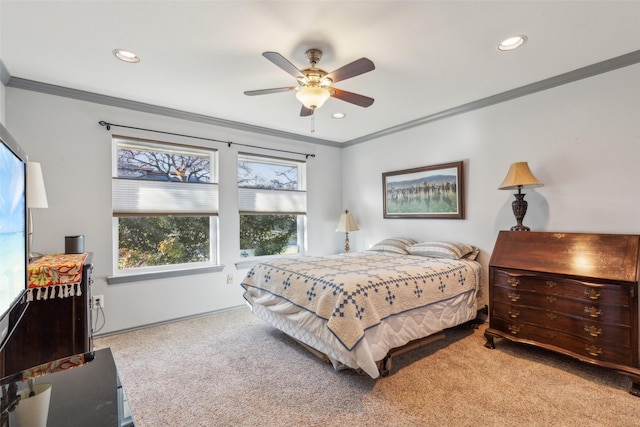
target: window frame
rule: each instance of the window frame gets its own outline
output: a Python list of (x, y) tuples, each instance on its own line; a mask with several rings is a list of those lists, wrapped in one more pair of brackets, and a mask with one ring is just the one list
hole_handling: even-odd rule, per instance
[[(197, 206), (187, 213), (161, 209), (138, 213), (132, 211), (116, 212), (114, 208), (115, 189), (112, 183), (112, 269), (113, 275), (107, 278), (109, 284), (120, 283), (157, 278), (222, 270), (224, 266), (220, 265), (219, 238), (219, 184), (218, 180), (219, 168), (219, 157), (218, 150), (213, 148), (182, 144), (117, 135), (112, 135), (112, 182), (127, 180), (118, 176), (118, 150), (125, 144), (136, 146), (142, 149), (165, 151), (178, 151), (183, 148), (187, 153), (191, 151), (199, 155), (205, 154), (210, 156), (209, 183), (192, 182), (188, 185), (214, 185), (215, 187), (208, 190), (215, 193), (214, 207), (203, 211)], [(209, 217), (209, 261), (202, 261), (185, 263), (138, 267), (126, 269), (120, 269), (118, 265), (119, 257), (119, 217), (128, 217), (173, 216), (174, 215), (200, 217)], [(181, 182), (166, 182), (158, 180), (137, 180), (133, 179), (129, 181), (140, 181), (142, 186), (152, 183), (164, 183), (169, 186), (176, 184), (186, 187), (184, 192), (188, 193), (187, 187)]]
[[(257, 260), (286, 257), (298, 257), (306, 255), (307, 251), (307, 180), (306, 161), (302, 160), (244, 152), (238, 152), (237, 156), (236, 179), (238, 198), (238, 225), (242, 215), (297, 215), (297, 228), (298, 252), (294, 254), (283, 254), (265, 255), (242, 257), (240, 262), (236, 265), (245, 265), (257, 262)], [(296, 189), (258, 189), (250, 187), (243, 187), (238, 184), (238, 172), (241, 161), (246, 161), (259, 163), (273, 164), (283, 166), (294, 166), (298, 169), (297, 176), (298, 181)], [(301, 201), (291, 201), (288, 205), (292, 210), (279, 211), (275, 209), (271, 209), (251, 211), (247, 207), (241, 200), (243, 193), (249, 193), (252, 189), (264, 196), (270, 191), (276, 193), (284, 193), (285, 197), (290, 196), (293, 198), (303, 198), (303, 207), (300, 206)], [(276, 194), (272, 197), (282, 200), (281, 198), (283, 194)], [(238, 253), (242, 253), (242, 248), (238, 247)], [(237, 234), (240, 235), (240, 227)]]

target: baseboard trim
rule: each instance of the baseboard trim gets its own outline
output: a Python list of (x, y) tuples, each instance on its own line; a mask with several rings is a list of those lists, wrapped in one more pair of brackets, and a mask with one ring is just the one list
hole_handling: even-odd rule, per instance
[(149, 328), (178, 322), (188, 320), (209, 316), (215, 314), (246, 308), (246, 304), (236, 306), (223, 309), (206, 312), (158, 322), (143, 325), (135, 327), (129, 328), (93, 335), (93, 339), (99, 339), (145, 329)]

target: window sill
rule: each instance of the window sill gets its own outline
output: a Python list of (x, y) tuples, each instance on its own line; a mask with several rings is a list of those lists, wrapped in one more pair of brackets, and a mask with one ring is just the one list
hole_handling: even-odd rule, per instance
[(193, 268), (172, 270), (144, 273), (113, 276), (107, 277), (107, 283), (111, 285), (136, 282), (141, 281), (175, 277), (197, 274), (220, 272), (224, 269), (225, 265), (218, 265), (214, 266), (200, 267)]
[(252, 267), (260, 262), (260, 260), (255, 259), (253, 260), (242, 261), (235, 263), (236, 270), (250, 269)]
[(251, 258), (241, 261), (235, 263), (236, 270), (249, 269), (255, 265), (267, 261), (276, 259), (295, 258), (299, 258), (305, 256), (301, 254), (286, 254), (282, 255), (272, 255), (255, 257)]

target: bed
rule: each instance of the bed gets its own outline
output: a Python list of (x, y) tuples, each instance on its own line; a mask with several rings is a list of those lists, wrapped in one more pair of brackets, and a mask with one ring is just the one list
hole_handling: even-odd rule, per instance
[(454, 242), (416, 242), (411, 239), (394, 238), (383, 240), (367, 251), (318, 257), (283, 258), (273, 259), (254, 265), (241, 283), (245, 290), (244, 295), (254, 315), (290, 336), (337, 369), (349, 368), (364, 372), (374, 379), (389, 373), (393, 356), (442, 338), (444, 330), (474, 320), (477, 315), (477, 293), (480, 286), (481, 266), (476, 260), (478, 249), (470, 245)]

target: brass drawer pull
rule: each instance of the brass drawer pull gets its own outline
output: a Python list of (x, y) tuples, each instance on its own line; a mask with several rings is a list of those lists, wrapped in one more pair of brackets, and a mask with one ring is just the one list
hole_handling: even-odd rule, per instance
[(596, 327), (592, 325), (593, 326), (586, 326), (584, 327), (584, 331), (593, 337), (597, 337), (601, 335), (602, 335), (602, 329)]
[(554, 281), (546, 281), (546, 284), (551, 288), (553, 288), (557, 286), (557, 283)]
[(602, 355), (602, 348), (600, 348), (594, 345), (589, 345), (585, 347), (585, 350), (592, 356), (597, 357)]
[(519, 279), (513, 277), (509, 277), (508, 279), (508, 283), (513, 287), (517, 287), (519, 285), (520, 281)]
[(598, 300), (601, 294), (598, 290), (592, 288), (590, 289), (586, 289), (584, 292), (585, 295), (592, 300)]
[(547, 315), (551, 320), (555, 320), (559, 317), (556, 314), (552, 313), (547, 313)]
[(520, 299), (520, 295), (516, 293), (508, 293), (508, 296), (511, 301), (514, 302), (518, 301)]
[(520, 311), (518, 310), (513, 309), (509, 309), (509, 316), (512, 318), (518, 318), (520, 314)]
[(511, 333), (515, 335), (517, 335), (519, 332), (520, 331), (520, 327), (516, 325), (509, 325), (508, 328)]
[(547, 296), (547, 301), (548, 299), (549, 303), (555, 303), (557, 301), (557, 297), (553, 296)]
[(594, 307), (585, 307), (584, 312), (588, 314), (590, 317), (597, 318), (602, 314), (602, 310)]

